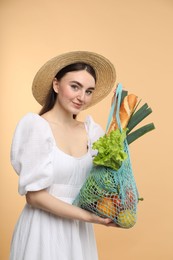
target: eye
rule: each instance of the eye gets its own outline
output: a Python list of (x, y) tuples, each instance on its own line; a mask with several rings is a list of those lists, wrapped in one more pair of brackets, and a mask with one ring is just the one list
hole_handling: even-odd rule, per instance
[(93, 90), (89, 89), (87, 91), (86, 89), (86, 94), (89, 95), (91, 95), (93, 92)]
[(79, 86), (75, 84), (72, 84), (71, 87), (72, 89), (77, 90), (79, 89)]

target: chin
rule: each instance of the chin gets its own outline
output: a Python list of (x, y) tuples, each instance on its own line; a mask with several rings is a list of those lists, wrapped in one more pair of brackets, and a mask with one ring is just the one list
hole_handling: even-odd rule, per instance
[(78, 111), (74, 111), (72, 112), (74, 116), (77, 116), (81, 111), (82, 110)]
[(84, 107), (80, 107), (82, 108), (76, 109), (76, 108), (71, 110), (72, 114), (78, 115), (76, 114), (79, 114), (82, 110), (83, 112)]

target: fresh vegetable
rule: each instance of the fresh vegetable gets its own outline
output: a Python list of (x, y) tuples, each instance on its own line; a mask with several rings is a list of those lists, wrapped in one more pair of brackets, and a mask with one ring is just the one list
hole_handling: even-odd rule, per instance
[(129, 190), (126, 191), (126, 201), (127, 205), (133, 203), (134, 201), (135, 195), (134, 197), (133, 191), (129, 189)]
[(123, 210), (122, 212), (121, 210), (117, 217), (117, 222), (120, 227), (126, 228), (130, 228), (134, 226), (136, 222), (136, 215), (133, 210)]
[(110, 132), (110, 133), (106, 135), (106, 134), (94, 143), (92, 148), (98, 150), (98, 154), (95, 156), (93, 161), (95, 165), (101, 165), (112, 168), (112, 169), (117, 170), (121, 167), (122, 162), (127, 158), (127, 154), (124, 151), (124, 141), (126, 137), (126, 130), (123, 130), (122, 132), (118, 129), (114, 130)]
[(117, 212), (121, 210), (123, 210), (123, 206), (121, 202), (121, 200), (117, 194), (116, 195), (112, 195), (111, 197), (113, 201), (114, 207), (116, 208), (116, 212)]
[[(133, 94), (128, 94), (128, 92), (124, 90), (123, 89), (121, 96), (121, 102), (119, 114), (120, 119), (122, 127), (123, 128), (125, 124), (127, 129), (126, 133), (127, 139), (127, 143), (130, 144), (142, 136), (150, 131), (155, 129), (155, 127), (153, 123), (148, 124), (143, 126), (132, 132), (131, 131), (141, 122), (148, 116), (152, 113), (152, 109), (149, 107), (147, 103), (144, 103), (140, 108), (139, 105), (141, 101), (141, 100), (137, 101), (134, 107), (132, 109), (132, 103), (134, 106), (133, 98)], [(111, 129), (115, 130), (119, 127), (116, 121), (116, 107), (113, 115), (112, 122), (109, 127), (108, 132), (109, 133)]]
[(114, 175), (114, 171), (111, 169), (107, 167), (98, 166), (94, 166), (91, 172), (92, 173), (95, 180), (102, 188), (105, 192), (106, 193), (110, 193), (110, 192), (118, 194), (119, 186), (117, 182), (115, 180)]
[(122, 100), (123, 102), (124, 97), (128, 95), (128, 91), (124, 90), (122, 90), (121, 101), (122, 104)]
[(130, 133), (130, 131), (144, 119), (150, 114), (152, 113), (152, 109), (148, 107), (148, 104), (146, 103), (140, 107), (137, 111), (133, 113), (131, 119), (130, 119), (128, 124), (127, 127), (128, 128), (127, 133)]
[(155, 129), (155, 127), (153, 123), (149, 123), (149, 124), (143, 126), (127, 135), (127, 140), (128, 144), (130, 144), (135, 141), (135, 140), (139, 138), (143, 135), (149, 132), (150, 131)]
[(111, 218), (114, 219), (116, 214), (116, 209), (114, 205), (113, 199), (112, 199), (108, 197), (104, 197), (100, 199), (97, 203), (97, 209), (99, 213), (103, 214), (103, 216), (107, 215), (106, 216)]
[(132, 210), (134, 210), (135, 209), (138, 202), (138, 196), (136, 196), (136, 195), (132, 189), (127, 189), (125, 196), (125, 209)]
[[(103, 193), (103, 189), (99, 186), (95, 180), (95, 177), (94, 179), (92, 172), (88, 177), (86, 182), (85, 185), (85, 189), (81, 189), (80, 196), (81, 199), (84, 195), (85, 198), (87, 194), (87, 200), (84, 202), (89, 205), (91, 203), (95, 203), (93, 202), (97, 201), (100, 197), (101, 196), (105, 195)], [(82, 198), (81, 201), (83, 202)]]

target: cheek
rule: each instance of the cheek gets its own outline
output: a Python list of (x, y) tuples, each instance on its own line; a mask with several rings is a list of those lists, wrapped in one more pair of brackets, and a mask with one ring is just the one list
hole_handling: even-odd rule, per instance
[(85, 101), (86, 103), (90, 103), (92, 101), (92, 97), (94, 96), (90, 95), (88, 96), (86, 96)]
[(59, 90), (59, 94), (58, 92), (59, 96), (60, 97), (64, 99), (66, 99), (70, 98), (71, 95), (69, 89), (68, 89), (64, 87), (60, 89)]

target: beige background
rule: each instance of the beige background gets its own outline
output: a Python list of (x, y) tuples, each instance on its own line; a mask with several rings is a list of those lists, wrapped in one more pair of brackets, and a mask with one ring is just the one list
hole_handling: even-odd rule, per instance
[[(25, 202), (24, 197), (20, 197), (17, 192), (17, 186), (18, 178), (11, 166), (9, 161), (11, 141), (15, 126), (20, 118), (29, 111), (36, 112), (41, 109), (31, 95), (31, 83), (36, 72), (42, 64), (50, 58), (63, 52), (74, 50), (84, 50), (95, 51), (108, 57), (115, 65), (117, 72), (117, 82), (121, 82), (125, 88), (139, 96), (152, 107), (153, 113), (145, 122), (154, 122), (157, 129), (130, 146), (134, 172), (140, 194), (145, 200), (139, 204), (138, 221), (135, 227), (129, 230), (125, 230), (100, 226), (95, 226), (100, 260), (126, 259), (131, 260), (173, 260), (173, 210), (172, 203), (173, 191), (172, 150), (172, 94), (173, 82), (172, 78), (173, 60), (173, 0), (167, 0), (84, 0), (29, 0), (0, 0), (0, 7), (1, 45), (0, 52), (0, 114), (0, 207), (0, 259), (7, 260), (12, 233), (16, 222)], [(105, 127), (112, 93), (103, 102), (82, 114), (82, 120), (87, 113), (93, 115), (95, 120)]]

